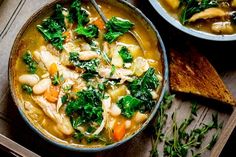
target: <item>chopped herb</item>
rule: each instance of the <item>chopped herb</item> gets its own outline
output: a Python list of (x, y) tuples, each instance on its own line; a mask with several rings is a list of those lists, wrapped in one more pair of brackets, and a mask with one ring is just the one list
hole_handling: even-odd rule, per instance
[(22, 58), (24, 63), (26, 64), (28, 68), (28, 72), (33, 74), (36, 73), (37, 68), (37, 64), (38, 65), (36, 61), (34, 61), (30, 52), (28, 50), (23, 56)]
[(22, 84), (21, 89), (22, 87), (22, 90), (28, 94), (32, 94), (33, 92), (32, 87), (28, 86), (30, 85)]
[(166, 110), (170, 108), (172, 103), (173, 98), (174, 100), (175, 95), (171, 95), (167, 93), (165, 93), (162, 103), (160, 105), (159, 109), (158, 109), (156, 118), (154, 123), (153, 130), (154, 130), (152, 140), (152, 150), (150, 152), (150, 157), (157, 157), (159, 153), (157, 149), (157, 147), (158, 143), (162, 141), (162, 131), (164, 126), (165, 126), (167, 118)]
[(119, 53), (119, 54), (125, 63), (129, 63), (132, 62), (133, 58), (129, 52), (127, 48), (128, 47), (123, 46), (118, 53)]
[(110, 76), (111, 78), (114, 74), (116, 70), (116, 68), (113, 64), (112, 66), (110, 74)]
[(135, 111), (139, 110), (140, 107), (143, 102), (140, 100), (130, 95), (126, 95), (128, 96), (125, 96), (118, 101), (117, 105), (121, 108), (122, 114), (123, 115), (127, 118), (131, 118), (134, 115)]
[(134, 25), (133, 23), (128, 20), (127, 20), (120, 18), (116, 17), (112, 17), (107, 23), (106, 26), (107, 32), (104, 36), (105, 40), (109, 42), (110, 43), (114, 42), (119, 37), (130, 30)]
[(72, 89), (72, 86), (70, 85), (66, 85), (68, 86), (63, 87), (63, 91), (66, 93)]
[(98, 88), (100, 91), (104, 91), (106, 87), (105, 87), (104, 83), (100, 83), (98, 84)]
[(62, 75), (58, 75), (60, 74), (59, 73), (55, 74), (52, 78), (52, 84), (55, 86), (59, 85), (64, 79)]

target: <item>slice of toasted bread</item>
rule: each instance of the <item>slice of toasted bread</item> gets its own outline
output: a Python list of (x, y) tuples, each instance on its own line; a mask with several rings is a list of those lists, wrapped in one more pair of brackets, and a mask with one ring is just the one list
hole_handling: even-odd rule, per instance
[(235, 100), (214, 68), (207, 59), (206, 57), (205, 57), (194, 49), (184, 52), (178, 52), (172, 49), (170, 52), (170, 86), (171, 90), (175, 92), (190, 93), (196, 95), (205, 97), (219, 101), (229, 104), (236, 105)]

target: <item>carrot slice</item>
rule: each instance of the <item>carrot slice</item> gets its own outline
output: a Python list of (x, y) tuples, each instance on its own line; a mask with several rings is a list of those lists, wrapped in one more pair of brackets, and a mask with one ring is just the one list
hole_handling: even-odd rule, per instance
[(63, 33), (63, 36), (67, 37), (65, 39), (65, 43), (69, 42), (70, 40), (71, 42), (72, 37), (71, 33), (68, 31), (67, 31)]
[(114, 139), (115, 141), (119, 141), (122, 140), (125, 135), (126, 131), (125, 127), (125, 123), (115, 123), (114, 130)]
[(44, 96), (48, 101), (53, 103), (57, 102), (59, 94), (60, 89), (59, 86), (55, 86), (51, 85), (46, 91), (44, 94)]
[(54, 76), (57, 72), (58, 71), (57, 64), (56, 63), (52, 63), (49, 68), (49, 71), (50, 75)]
[(95, 25), (101, 30), (103, 30), (105, 27), (105, 25), (101, 18), (97, 18), (93, 23)]

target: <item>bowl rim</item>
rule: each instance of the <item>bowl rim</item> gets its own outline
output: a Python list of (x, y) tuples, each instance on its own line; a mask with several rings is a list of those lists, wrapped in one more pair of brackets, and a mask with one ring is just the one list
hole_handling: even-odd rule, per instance
[(163, 18), (170, 24), (183, 32), (192, 36), (202, 39), (213, 41), (232, 41), (236, 40), (236, 32), (235, 34), (227, 35), (221, 35), (213, 34), (201, 31), (199, 31), (195, 29), (189, 28), (185, 26), (184, 26), (177, 20), (168, 13), (164, 7), (163, 8), (159, 1), (160, 0), (149, 0), (150, 3), (159, 15)]
[(17, 48), (20, 40), (22, 36), (30, 24), (36, 19), (38, 15), (40, 15), (45, 12), (46, 8), (51, 8), (56, 4), (64, 1), (62, 0), (55, 0), (54, 2), (48, 3), (44, 5), (40, 8), (32, 15), (31, 15), (21, 28), (16, 37), (12, 46), (12, 48), (10, 54), (8, 65), (8, 80), (10, 88), (11, 95), (14, 101), (15, 105), (16, 105), (21, 116), (29, 127), (35, 132), (42, 138), (46, 141), (58, 147), (72, 151), (83, 152), (96, 152), (108, 150), (118, 146), (125, 143), (143, 131), (153, 118), (155, 115), (159, 106), (163, 99), (165, 92), (169, 89), (168, 85), (169, 81), (168, 79), (169, 73), (167, 56), (165, 47), (162, 39), (159, 33), (151, 21), (137, 8), (128, 2), (124, 0), (116, 0), (120, 3), (130, 9), (134, 10), (134, 12), (138, 14), (150, 27), (155, 34), (156, 38), (157, 36), (158, 47), (161, 54), (161, 58), (163, 67), (163, 76), (162, 87), (158, 101), (152, 110), (150, 115), (146, 121), (139, 130), (138, 130), (133, 134), (126, 138), (118, 142), (113, 143), (113, 144), (102, 147), (92, 147), (86, 148), (82, 147), (78, 147), (71, 145), (62, 143), (52, 138), (40, 131), (37, 127), (33, 125), (19, 105), (21, 103), (14, 89), (13, 71), (14, 63), (13, 59), (17, 57), (14, 57), (17, 52)]

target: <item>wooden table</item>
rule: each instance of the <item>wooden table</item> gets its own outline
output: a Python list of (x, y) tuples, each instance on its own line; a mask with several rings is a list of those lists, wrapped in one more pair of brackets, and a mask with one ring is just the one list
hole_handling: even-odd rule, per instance
[[(17, 33), (26, 20), (40, 7), (47, 3), (51, 2), (53, 0), (4, 0), (0, 5), (0, 75), (0, 133), (10, 138), (42, 156), (91, 156), (96, 154), (84, 154), (66, 151), (56, 147), (42, 139), (27, 126), (18, 113), (10, 94), (8, 83), (8, 78), (7, 74), (8, 70), (8, 59), (12, 45)], [(178, 45), (193, 44), (200, 49), (201, 52), (205, 54), (219, 72), (222, 78), (232, 93), (236, 98), (236, 67), (234, 53), (231, 49), (235, 47), (235, 42), (226, 43), (212, 42), (202, 40), (190, 37), (178, 31), (165, 22), (150, 6), (147, 1), (143, 1), (133, 0), (132, 3), (138, 6), (155, 24), (162, 35), (167, 48), (171, 47), (175, 47)], [(149, 129), (146, 129), (145, 131), (127, 143), (115, 149), (98, 154), (108, 157), (114, 156), (119, 157), (119, 156), (123, 157), (127, 156), (140, 157), (148, 156), (151, 146)], [(221, 104), (215, 107), (216, 104), (205, 101), (201, 105), (200, 113), (193, 127), (200, 125), (200, 122), (209, 121), (212, 113), (218, 111), (220, 121), (224, 121), (227, 122), (233, 110), (229, 107), (225, 107)], [(190, 102), (188, 98), (177, 97), (171, 110), (177, 109), (182, 113), (179, 117), (180, 119), (184, 118), (189, 111)], [(206, 152), (203, 156), (210, 156), (210, 152)]]

